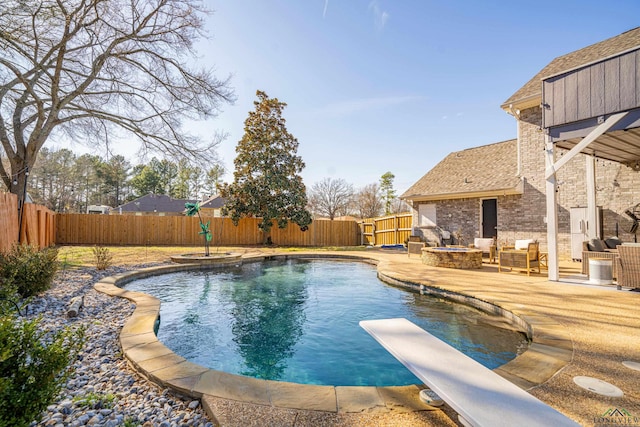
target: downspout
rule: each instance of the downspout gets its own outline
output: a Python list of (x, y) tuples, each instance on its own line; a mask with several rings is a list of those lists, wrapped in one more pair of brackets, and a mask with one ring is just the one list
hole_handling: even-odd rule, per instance
[(516, 176), (521, 177), (521, 143), (520, 138), (521, 140), (520, 119), (520, 109), (514, 109), (513, 104), (509, 104), (509, 113), (516, 119), (517, 125), (517, 169)]

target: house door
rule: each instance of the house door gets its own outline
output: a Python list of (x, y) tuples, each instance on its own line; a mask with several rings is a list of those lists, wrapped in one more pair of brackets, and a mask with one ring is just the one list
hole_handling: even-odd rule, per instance
[(497, 237), (497, 199), (486, 199), (482, 201), (482, 237), (487, 238), (492, 238)]

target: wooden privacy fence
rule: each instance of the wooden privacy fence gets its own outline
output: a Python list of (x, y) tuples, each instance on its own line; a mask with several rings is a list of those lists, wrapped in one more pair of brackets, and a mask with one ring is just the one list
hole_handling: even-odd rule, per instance
[[(198, 217), (170, 216), (100, 215), (74, 214), (57, 214), (57, 244), (141, 245), (197, 246), (203, 244), (203, 237), (198, 234), (200, 230)], [(307, 231), (302, 232), (297, 225), (290, 223), (284, 230), (274, 226), (271, 230), (271, 239), (274, 244), (286, 246), (355, 246), (360, 244), (359, 227), (355, 221), (342, 221), (314, 220)], [(206, 221), (211, 221), (210, 228), (212, 232), (212, 246), (255, 245), (264, 243), (264, 235), (258, 228), (259, 219), (253, 218), (241, 219), (237, 227), (229, 218), (216, 218), (206, 217)]]
[[(25, 203), (22, 221), (22, 227), (20, 231), (20, 242), (27, 244), (36, 245), (41, 248), (55, 245), (56, 214), (50, 210), (42, 206), (29, 203)], [(7, 193), (0, 193), (0, 251), (5, 252), (9, 250), (18, 240), (20, 221), (18, 210), (18, 199), (15, 194)]]
[(411, 234), (412, 230), (412, 213), (403, 213), (382, 217), (365, 219), (359, 222), (361, 237), (361, 244), (368, 245), (385, 245), (404, 244)]

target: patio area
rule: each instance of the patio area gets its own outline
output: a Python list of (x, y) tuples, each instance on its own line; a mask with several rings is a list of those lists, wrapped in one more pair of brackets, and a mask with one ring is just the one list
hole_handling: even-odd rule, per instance
[[(440, 289), (472, 297), (499, 307), (523, 319), (534, 331), (534, 342), (528, 352), (508, 364), (509, 368), (495, 370), (533, 395), (582, 425), (602, 424), (603, 417), (615, 418), (615, 411), (631, 414), (640, 426), (640, 371), (624, 366), (623, 362), (640, 362), (640, 309), (640, 293), (616, 289), (616, 285), (598, 286), (585, 284), (587, 277), (580, 274), (580, 262), (560, 262), (561, 282), (548, 282), (546, 274), (500, 273), (496, 264), (483, 264), (482, 269), (462, 270), (432, 267), (423, 264), (418, 257), (409, 257), (403, 252), (372, 249), (365, 252), (339, 251), (336, 255), (360, 255), (377, 260), (379, 274), (391, 279)], [(308, 404), (314, 400), (313, 395), (295, 396), (303, 404), (282, 407), (272, 403), (258, 404), (206, 394), (202, 396), (203, 407), (223, 426), (271, 425), (276, 426), (297, 426), (320, 425), (343, 426), (422, 426), (458, 425), (455, 412), (446, 405), (438, 409), (407, 404), (407, 397), (394, 396), (404, 404), (392, 405), (393, 397), (366, 387), (342, 390), (337, 398), (339, 411), (308, 410)], [(624, 397), (609, 397), (580, 387), (572, 380), (577, 376), (593, 377), (619, 387), (624, 393)], [(270, 250), (247, 251), (246, 256), (260, 256), (277, 254)], [(323, 250), (324, 257), (333, 254)], [(300, 251), (295, 254), (313, 253)]]

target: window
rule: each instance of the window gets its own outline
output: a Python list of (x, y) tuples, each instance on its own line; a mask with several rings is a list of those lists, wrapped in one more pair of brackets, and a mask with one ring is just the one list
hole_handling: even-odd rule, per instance
[(419, 220), (419, 226), (424, 227), (434, 227), (437, 225), (436, 218), (436, 204), (420, 204), (418, 212)]

